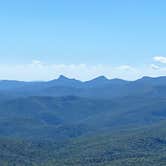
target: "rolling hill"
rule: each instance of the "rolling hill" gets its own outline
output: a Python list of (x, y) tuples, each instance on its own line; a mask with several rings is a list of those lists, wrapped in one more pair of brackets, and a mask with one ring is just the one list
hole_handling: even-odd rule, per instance
[(0, 81), (0, 164), (6, 166), (14, 165), (21, 166), (48, 166), (60, 165), (75, 166), (82, 166), (86, 165), (93, 166), (110, 166), (115, 165), (119, 166), (124, 165), (128, 166), (133, 165), (152, 165), (157, 166), (166, 164), (166, 137), (165, 133), (166, 115), (166, 77), (153, 78), (145, 77), (135, 81), (128, 81), (117, 79), (108, 80), (104, 75), (89, 81), (83, 82), (74, 79), (70, 79), (64, 76), (61, 76), (57, 79), (45, 82)]

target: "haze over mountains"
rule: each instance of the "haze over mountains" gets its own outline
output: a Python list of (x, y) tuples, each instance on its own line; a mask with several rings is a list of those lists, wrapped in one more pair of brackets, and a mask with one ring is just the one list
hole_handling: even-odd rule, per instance
[[(82, 82), (78, 80), (68, 78), (64, 76), (61, 76), (57, 79), (46, 82), (32, 82), (10, 81), (0, 81), (0, 104), (1, 112), (0, 110), (1, 120), (0, 119), (2, 133), (6, 133), (14, 134), (18, 132), (18, 135), (24, 135), (24, 134), (15, 130), (11, 133), (10, 131), (14, 127), (19, 129), (22, 122), (21, 128), (30, 127), (30, 133), (33, 129), (32, 125), (40, 127), (41, 131), (43, 128), (46, 132), (50, 131), (41, 127), (44, 126), (58, 130), (58, 126), (68, 126), (72, 125), (85, 127), (85, 130), (94, 131), (97, 129), (110, 129), (119, 127), (123, 127), (123, 125), (131, 125), (136, 126), (149, 124), (163, 120), (166, 118), (165, 108), (166, 88), (166, 77), (160, 77), (156, 78), (144, 77), (141, 79), (134, 81), (127, 81), (119, 79), (114, 79), (110, 80), (103, 76), (98, 77), (92, 80), (86, 82)], [(9, 132), (3, 126), (8, 123)], [(42, 131), (40, 135), (44, 135), (44, 131)], [(26, 133), (24, 129), (25, 135), (29, 132)]]
[[(84, 165), (85, 163), (91, 165), (101, 165), (106, 166), (109, 164), (122, 165), (124, 159), (131, 163), (138, 164), (141, 162), (151, 163), (148, 161), (162, 151), (156, 151), (151, 147), (150, 143), (155, 144), (156, 148), (165, 147), (166, 137), (164, 127), (166, 123), (166, 77), (150, 78), (152, 77), (144, 77), (135, 81), (127, 81), (119, 79), (112, 79), (110, 80), (103, 76), (98, 77), (88, 81), (84, 82), (74, 79), (70, 79), (64, 76), (61, 76), (57, 79), (45, 82), (28, 82), (4, 80), (0, 81), (0, 136), (2, 139), (0, 143), (0, 150), (3, 154), (0, 158), (0, 163), (10, 162), (5, 156), (12, 157), (14, 149), (14, 155), (21, 157), (19, 161), (13, 158), (12, 162), (18, 165), (30, 165), (35, 164), (40, 165), (41, 161), (49, 166), (55, 165), (64, 165), (64, 158), (66, 158), (67, 165)], [(29, 146), (34, 145), (32, 152), (37, 154), (39, 150), (38, 143), (41, 147), (41, 156), (47, 152), (53, 155), (44, 160), (40, 158), (40, 160), (35, 156), (31, 157), (31, 151), (25, 150), (27, 154), (23, 155), (16, 149), (15, 144), (26, 149)], [(126, 153), (121, 153), (124, 149), (121, 143), (117, 143), (117, 138), (126, 145)], [(131, 152), (132, 148), (128, 141), (133, 137), (133, 142), (135, 151)], [(91, 155), (90, 160), (84, 160), (86, 155)], [(87, 152), (83, 152), (78, 147), (83, 148), (87, 148)], [(150, 159), (143, 160), (147, 155)], [(142, 146), (138, 153), (138, 146)], [(133, 160), (136, 156), (139, 161)], [(26, 163), (32, 159), (31, 164)], [(113, 147), (114, 142), (118, 147)], [(103, 147), (98, 150), (98, 145)], [(90, 147), (84, 147), (87, 143)], [(166, 156), (164, 151), (162, 157)], [(61, 161), (58, 156), (62, 156)], [(158, 133), (153, 132), (157, 129)], [(110, 152), (107, 146), (110, 146)], [(5, 137), (8, 141), (3, 140)], [(92, 151), (94, 156), (89, 152)], [(154, 162), (156, 165), (157, 158)], [(22, 141), (25, 141), (23, 146)], [(117, 151), (118, 154), (113, 154)], [(101, 158), (102, 154), (105, 157)], [(72, 153), (69, 152), (73, 149)], [(102, 141), (100, 139), (102, 135)], [(50, 145), (54, 147), (52, 149)]]
[(89, 98), (102, 99), (111, 99), (117, 97), (135, 96), (139, 96), (143, 95), (145, 97), (165, 97), (166, 86), (166, 77), (150, 78), (152, 77), (144, 77), (135, 81), (127, 81), (119, 79), (112, 79), (110, 80), (103, 76), (98, 77), (89, 81), (83, 82), (74, 79), (70, 79), (62, 75), (57, 79), (46, 82), (32, 82), (14, 81), (4, 80), (0, 81), (0, 92), (2, 100), (5, 98), (26, 97), (29, 96), (50, 96), (54, 97), (69, 96), (76, 96)]

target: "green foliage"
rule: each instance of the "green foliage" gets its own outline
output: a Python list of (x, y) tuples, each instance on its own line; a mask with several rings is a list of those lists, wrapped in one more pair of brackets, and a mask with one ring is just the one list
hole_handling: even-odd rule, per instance
[(74, 138), (70, 140), (63, 142), (58, 142), (54, 140), (45, 140), (37, 141), (23, 140), (7, 138), (0, 138), (0, 165), (13, 166), (13, 165), (20, 166), (73, 166), (125, 166), (141, 166), (139, 165), (148, 166), (164, 166), (166, 162), (166, 134), (165, 123), (148, 128), (133, 130), (124, 131), (111, 133), (110, 134), (106, 133), (90, 136)]

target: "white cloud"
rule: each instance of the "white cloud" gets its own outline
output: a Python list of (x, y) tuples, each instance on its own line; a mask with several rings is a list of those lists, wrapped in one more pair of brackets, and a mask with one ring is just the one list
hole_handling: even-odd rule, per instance
[(153, 64), (152, 64), (150, 66), (153, 70), (157, 70), (161, 68), (157, 65)]
[(157, 56), (153, 57), (154, 61), (166, 64), (166, 57), (160, 56)]
[(135, 70), (132, 66), (128, 65), (121, 65), (123, 66), (118, 66), (117, 68), (118, 70), (127, 71), (134, 71)]
[(2, 64), (0, 66), (0, 80), (4, 79), (17, 80), (23, 80), (27, 81), (38, 80), (49, 80), (57, 78), (61, 74), (66, 76), (70, 78), (75, 78), (81, 80), (89, 80), (95, 77), (102, 75), (104, 75), (109, 78), (120, 78), (128, 80), (134, 80), (146, 75), (146, 76), (150, 76), (154, 77), (162, 75), (166, 75), (166, 67), (161, 67), (154, 64), (149, 65), (142, 67), (135, 67), (128, 65), (115, 66), (98, 64), (100, 65), (75, 64), (49, 64), (42, 62), (39, 60), (33, 60), (31, 63), (27, 64), (8, 65)]
[(38, 60), (33, 60), (32, 63), (28, 64), (8, 65), (0, 65), (0, 79), (9, 79), (24, 80), (28, 81), (33, 80), (49, 80), (57, 78), (60, 74), (62, 74), (70, 78), (74, 78), (82, 80), (88, 80), (101, 75), (104, 75), (110, 78), (118, 77), (126, 79), (131, 79), (131, 74), (135, 75), (135, 72), (134, 72), (132, 67), (125, 65), (117, 67), (113, 67), (108, 65), (97, 65), (77, 64), (47, 64), (42, 62)]

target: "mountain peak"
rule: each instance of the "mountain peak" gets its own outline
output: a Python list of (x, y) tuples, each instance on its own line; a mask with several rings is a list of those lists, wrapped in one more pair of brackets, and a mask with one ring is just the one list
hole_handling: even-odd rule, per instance
[(78, 80), (71, 78), (69, 78), (63, 75), (60, 75), (58, 78), (50, 81), (48, 82), (53, 86), (68, 86), (66, 87), (73, 86), (77, 86), (81, 84), (82, 82)]
[(99, 76), (89, 81), (84, 82), (87, 84), (85, 85), (93, 85), (91, 86), (101, 85), (109, 82), (109, 78), (108, 80), (105, 76)]
[(65, 77), (67, 76), (61, 75), (60, 75), (58, 79), (59, 80), (69, 80), (69, 78)]
[(105, 80), (109, 80), (104, 76), (99, 76), (93, 79), (94, 80), (103, 80), (101, 81)]
[(152, 79), (152, 77), (147, 76), (143, 76), (141, 79), (145, 80)]

